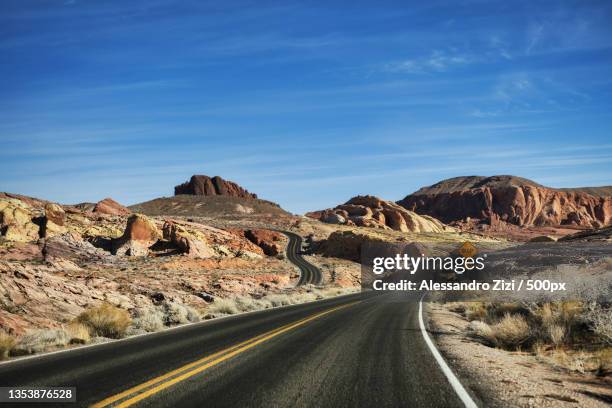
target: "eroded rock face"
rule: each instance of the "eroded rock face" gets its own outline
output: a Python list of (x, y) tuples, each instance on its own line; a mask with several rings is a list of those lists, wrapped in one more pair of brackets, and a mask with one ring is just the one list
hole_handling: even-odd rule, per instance
[(154, 223), (147, 217), (141, 214), (134, 214), (128, 218), (126, 229), (122, 237), (117, 240), (114, 244), (114, 253), (118, 255), (139, 256), (144, 256), (148, 254), (148, 248), (157, 242), (162, 236)]
[(342, 224), (373, 228), (394, 230), (404, 232), (440, 232), (449, 231), (453, 230), (434, 218), (429, 216), (421, 216), (398, 205), (392, 202), (383, 200), (377, 197), (368, 195), (366, 196), (356, 196), (344, 204), (331, 209), (309, 213), (305, 215), (317, 219), (323, 222), (334, 224)]
[(63, 208), (57, 204), (49, 202), (44, 206), (44, 215), (42, 218), (40, 235), (45, 238), (65, 233), (67, 231), (65, 227), (66, 219), (66, 214)]
[(281, 243), (282, 235), (275, 231), (259, 229), (251, 229), (245, 231), (245, 237), (252, 242), (261, 248), (266, 255), (271, 256), (276, 256), (282, 252), (282, 248)]
[(217, 195), (241, 197), (246, 198), (257, 198), (257, 195), (249, 192), (237, 184), (233, 182), (225, 180), (219, 176), (211, 177), (204, 175), (193, 175), (188, 182), (175, 186), (175, 195), (183, 194), (192, 195), (196, 195), (213, 196)]
[(30, 207), (22, 201), (11, 198), (0, 199), (0, 236), (10, 241), (27, 242), (39, 239), (39, 226), (32, 222), (33, 215)]
[(467, 224), (482, 223), (501, 228), (505, 223), (520, 226), (560, 226), (564, 225), (595, 228), (610, 224), (612, 220), (612, 196), (589, 194), (579, 190), (558, 190), (542, 186), (528, 180), (510, 176), (477, 177), (477, 176), (445, 180), (432, 186), (423, 188), (398, 202), (403, 207), (417, 213), (433, 216), (446, 223), (462, 223)]
[(193, 258), (208, 258), (214, 256), (216, 252), (207, 244), (206, 237), (194, 230), (190, 231), (186, 228), (172, 221), (166, 221), (163, 226), (163, 237), (179, 248), (182, 253)]
[(93, 209), (93, 212), (103, 214), (120, 216), (125, 215), (130, 215), (131, 211), (117, 202), (111, 198), (105, 198), (97, 203)]

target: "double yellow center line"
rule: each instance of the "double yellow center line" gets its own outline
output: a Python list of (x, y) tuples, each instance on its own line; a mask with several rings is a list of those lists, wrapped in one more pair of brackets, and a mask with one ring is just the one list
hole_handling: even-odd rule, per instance
[(316, 319), (359, 302), (357, 301), (332, 308), (262, 334), (222, 350), (190, 363), (117, 394), (109, 397), (99, 402), (92, 405), (92, 408), (99, 408), (111, 406), (118, 407), (128, 407), (161, 391), (171, 386), (187, 379), (264, 342)]

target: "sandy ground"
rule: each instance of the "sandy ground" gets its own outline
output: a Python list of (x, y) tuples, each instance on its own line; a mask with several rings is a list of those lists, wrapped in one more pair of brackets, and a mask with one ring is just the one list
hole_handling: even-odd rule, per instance
[(485, 407), (610, 407), (612, 403), (612, 381), (610, 377), (603, 378), (571, 372), (545, 363), (530, 353), (510, 352), (485, 346), (465, 336), (468, 322), (458, 314), (447, 310), (442, 304), (429, 303), (426, 308), (429, 327), (437, 345), (447, 361), (466, 387), (473, 391)]

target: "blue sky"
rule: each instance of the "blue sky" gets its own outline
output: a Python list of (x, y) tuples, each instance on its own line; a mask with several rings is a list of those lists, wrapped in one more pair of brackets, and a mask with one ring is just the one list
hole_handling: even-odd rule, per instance
[(172, 187), (194, 174), (221, 175), (296, 213), (333, 206), (357, 194), (374, 194), (394, 201), (417, 189), (451, 176), (514, 174), (556, 187), (612, 184), (612, 2), (511, 1), (344, 2), (186, 1), (42, 1), (4, 0), (0, 6), (0, 189), (68, 203), (99, 200), (109, 195), (127, 205), (172, 194)]

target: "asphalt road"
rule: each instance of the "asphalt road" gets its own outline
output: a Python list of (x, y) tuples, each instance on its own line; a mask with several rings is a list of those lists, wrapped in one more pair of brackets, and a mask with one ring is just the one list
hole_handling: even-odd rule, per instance
[(463, 406), (425, 344), (418, 322), (418, 303), (402, 299), (356, 294), (307, 304), (262, 311), (180, 327), (175, 329), (101, 345), (0, 364), (0, 386), (77, 386), (77, 403), (65, 406), (117, 406), (214, 407), (448, 407)]
[(288, 237), (289, 241), (286, 250), (287, 258), (300, 269), (300, 278), (297, 285), (313, 284), (318, 285), (322, 283), (323, 277), (321, 271), (316, 267), (305, 260), (301, 255), (302, 237), (297, 234), (287, 231), (280, 231)]

